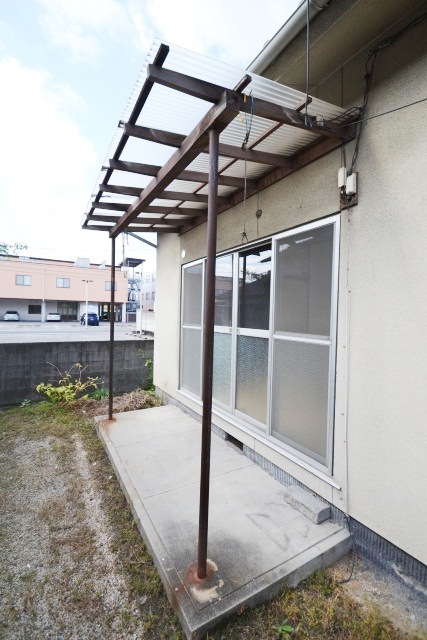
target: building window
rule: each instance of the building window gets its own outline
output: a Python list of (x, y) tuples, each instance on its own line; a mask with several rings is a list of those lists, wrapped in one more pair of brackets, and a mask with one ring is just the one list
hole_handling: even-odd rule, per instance
[(28, 314), (31, 315), (40, 315), (41, 313), (41, 305), (37, 304), (32, 304), (28, 305)]
[(146, 292), (146, 300), (149, 300), (150, 296), (150, 293), (148, 292)]
[[(111, 281), (105, 281), (105, 290), (107, 291), (111, 291)], [(117, 282), (115, 282), (114, 285), (114, 291), (117, 291)]]
[(151, 295), (152, 300), (155, 300), (155, 292), (153, 291)]
[[(243, 248), (239, 251), (217, 257), (216, 265), (213, 388), (214, 405), (258, 434), (323, 471), (332, 471), (332, 445), (334, 405), (339, 218), (334, 217), (277, 235), (270, 242)], [(183, 267), (182, 295), (180, 388), (200, 398), (202, 368), (204, 260)]]
[(70, 279), (68, 278), (57, 278), (56, 280), (56, 284), (57, 288), (70, 288)]
[(15, 277), (15, 281), (16, 285), (26, 286), (30, 286), (31, 284), (31, 276), (29, 275), (16, 275)]
[(150, 283), (151, 281), (151, 274), (147, 274), (149, 275), (146, 275), (145, 280), (146, 283)]

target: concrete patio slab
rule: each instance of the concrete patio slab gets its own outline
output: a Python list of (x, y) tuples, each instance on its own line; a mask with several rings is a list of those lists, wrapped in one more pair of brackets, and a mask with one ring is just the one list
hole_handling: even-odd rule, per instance
[(188, 583), (186, 570), (197, 558), (201, 424), (173, 405), (115, 415), (113, 422), (98, 418), (97, 428), (132, 510), (142, 535), (153, 557), (171, 602), (189, 639), (196, 640), (234, 612), (266, 600), (277, 592), (285, 581), (293, 587), (313, 572), (334, 562), (352, 548), (349, 532), (331, 521), (316, 524), (284, 500), (285, 487), (252, 462), (239, 450), (216, 435), (212, 434), (211, 475), (208, 554), (213, 575), (205, 584), (197, 587)]

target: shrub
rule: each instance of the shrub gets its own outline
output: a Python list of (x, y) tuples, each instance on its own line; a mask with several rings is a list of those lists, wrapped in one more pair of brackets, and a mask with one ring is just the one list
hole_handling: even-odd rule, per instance
[(83, 375), (85, 368), (80, 363), (76, 363), (67, 371), (63, 373), (56, 367), (52, 365), (58, 373), (60, 378), (56, 386), (50, 382), (46, 383), (41, 383), (36, 386), (36, 391), (47, 396), (48, 400), (53, 403), (71, 403), (80, 398), (87, 398), (89, 394), (85, 393), (90, 389), (97, 389), (99, 378), (89, 376), (84, 380)]

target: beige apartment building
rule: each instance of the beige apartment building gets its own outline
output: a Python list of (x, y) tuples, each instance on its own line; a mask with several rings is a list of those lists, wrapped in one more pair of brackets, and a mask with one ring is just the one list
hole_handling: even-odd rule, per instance
[[(89, 312), (94, 312), (107, 319), (109, 314), (111, 290), (110, 266), (91, 264), (85, 259), (77, 259), (76, 262), (29, 257), (0, 256), (0, 320), (7, 311), (17, 311), (22, 321), (45, 321), (48, 313), (55, 312), (60, 314), (62, 320), (78, 320), (86, 310), (86, 300)], [(127, 296), (127, 272), (116, 268), (115, 317), (116, 321), (124, 321)]]

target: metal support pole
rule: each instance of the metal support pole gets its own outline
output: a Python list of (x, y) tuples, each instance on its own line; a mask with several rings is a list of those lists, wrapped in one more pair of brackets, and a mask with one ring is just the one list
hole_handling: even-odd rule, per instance
[(210, 465), (211, 433), (213, 360), (214, 330), (215, 280), (216, 246), (217, 228), (218, 171), (219, 134), (216, 130), (209, 130), (209, 180), (208, 203), (207, 232), (207, 250), (204, 316), (203, 369), (202, 394), (203, 406), (202, 431), (201, 462), (199, 524), (198, 556), (197, 575), (200, 580), (206, 578), (207, 566), (207, 550), (208, 528)]
[(113, 413), (113, 376), (114, 354), (114, 320), (115, 298), (115, 236), (110, 239), (112, 243), (111, 248), (111, 275), (110, 280), (111, 284), (110, 301), (110, 312), (109, 316), (110, 326), (109, 363), (109, 401), (108, 418), (112, 421)]

